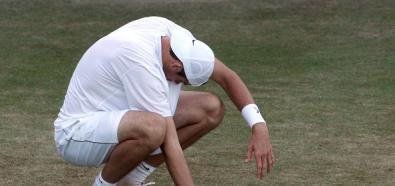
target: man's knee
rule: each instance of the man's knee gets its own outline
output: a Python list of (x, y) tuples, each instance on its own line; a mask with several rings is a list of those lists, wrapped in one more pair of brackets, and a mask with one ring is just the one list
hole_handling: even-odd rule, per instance
[(166, 130), (166, 123), (165, 118), (158, 114), (149, 112), (139, 112), (131, 111), (127, 112), (121, 122), (120, 127), (118, 134), (119, 141), (130, 140), (138, 140), (141, 144), (146, 146), (151, 149), (154, 149), (160, 146), (163, 142)]
[(209, 124), (211, 128), (215, 128), (219, 125), (223, 118), (224, 117), (225, 109), (224, 105), (221, 99), (216, 95), (212, 93), (207, 93), (206, 98), (206, 104), (205, 108), (208, 119), (208, 124)]
[(152, 113), (151, 112), (151, 116), (148, 120), (146, 124), (142, 140), (144, 140), (150, 148), (156, 149), (157, 148), (162, 144), (165, 136), (166, 130), (166, 123), (165, 118), (158, 114)]

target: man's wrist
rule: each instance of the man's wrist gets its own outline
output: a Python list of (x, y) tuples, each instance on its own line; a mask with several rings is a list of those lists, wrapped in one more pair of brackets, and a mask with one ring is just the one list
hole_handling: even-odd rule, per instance
[(255, 124), (252, 128), (251, 131), (254, 136), (254, 134), (257, 135), (267, 135), (269, 131), (268, 132), (268, 128), (266, 124), (267, 123), (259, 123)]
[(241, 109), (241, 113), (244, 118), (248, 124), (251, 129), (254, 125), (261, 123), (266, 123), (257, 105), (255, 104), (249, 104), (245, 106), (244, 106), (242, 110)]
[(262, 128), (267, 127), (266, 124), (266, 122), (259, 122), (261, 123), (257, 123), (253, 125), (251, 129), (253, 129), (253, 130), (257, 128)]

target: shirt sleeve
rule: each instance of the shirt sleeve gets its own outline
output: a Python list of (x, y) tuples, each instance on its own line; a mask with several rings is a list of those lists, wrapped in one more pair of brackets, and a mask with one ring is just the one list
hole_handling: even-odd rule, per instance
[(126, 72), (121, 79), (129, 107), (129, 109), (136, 110), (147, 111), (157, 113), (165, 117), (172, 116), (171, 108), (170, 107), (168, 97), (168, 87), (159, 76), (154, 74), (151, 69), (147, 69), (147, 67), (137, 65)]

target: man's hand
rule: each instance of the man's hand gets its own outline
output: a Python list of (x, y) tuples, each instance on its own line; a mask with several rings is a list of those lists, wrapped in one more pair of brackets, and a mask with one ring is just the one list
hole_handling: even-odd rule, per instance
[(252, 135), (249, 142), (247, 153), (246, 157), (245, 162), (249, 162), (252, 158), (253, 152), (255, 155), (257, 171), (256, 174), (257, 178), (262, 179), (266, 174), (267, 173), (271, 171), (274, 165), (275, 161), (274, 155), (272, 149), (269, 138), (269, 133), (266, 124), (262, 123), (261, 123), (254, 125), (252, 129)]

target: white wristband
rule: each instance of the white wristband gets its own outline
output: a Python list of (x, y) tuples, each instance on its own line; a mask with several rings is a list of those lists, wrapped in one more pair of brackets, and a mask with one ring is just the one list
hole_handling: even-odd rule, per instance
[(249, 104), (245, 106), (244, 106), (241, 112), (242, 115), (248, 124), (251, 129), (255, 124), (262, 122), (264, 122), (266, 123), (259, 110), (258, 106), (255, 104)]

